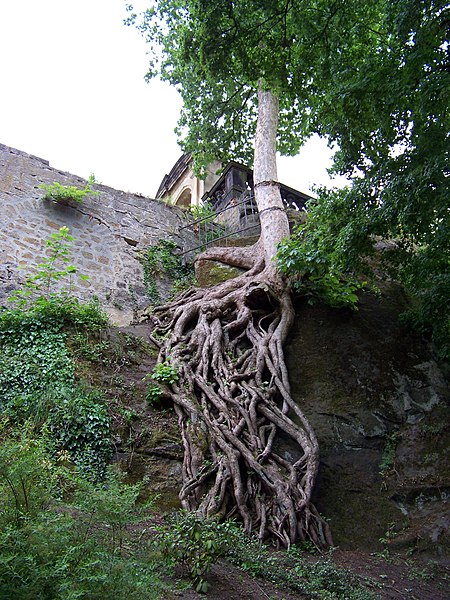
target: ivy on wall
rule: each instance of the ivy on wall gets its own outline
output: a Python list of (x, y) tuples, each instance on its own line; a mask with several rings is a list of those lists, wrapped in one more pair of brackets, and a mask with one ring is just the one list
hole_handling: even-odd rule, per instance
[(159, 240), (157, 244), (148, 247), (143, 255), (141, 259), (144, 271), (144, 284), (148, 297), (153, 305), (161, 304), (161, 297), (157, 282), (164, 276), (170, 280), (172, 285), (170, 294), (173, 295), (188, 287), (194, 283), (193, 267), (189, 264), (183, 264), (181, 257), (175, 252), (177, 247), (176, 243), (170, 240)]

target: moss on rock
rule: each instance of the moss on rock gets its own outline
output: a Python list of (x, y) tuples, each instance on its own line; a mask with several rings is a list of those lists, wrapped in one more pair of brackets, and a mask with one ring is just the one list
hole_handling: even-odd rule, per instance
[(224, 264), (218, 261), (206, 260), (200, 260), (196, 265), (196, 276), (200, 287), (210, 287), (217, 284), (236, 277), (240, 275), (243, 271), (243, 270), (237, 267), (232, 267)]

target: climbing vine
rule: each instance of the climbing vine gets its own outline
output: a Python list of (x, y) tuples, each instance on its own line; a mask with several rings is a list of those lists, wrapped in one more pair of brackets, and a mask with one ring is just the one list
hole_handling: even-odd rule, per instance
[(0, 410), (14, 426), (22, 427), (28, 424), (37, 432), (46, 427), (50, 433), (52, 452), (66, 451), (68, 457), (77, 467), (94, 480), (102, 478), (111, 454), (110, 427), (106, 406), (100, 394), (83, 384), (76, 376), (73, 349), (69, 343), (81, 336), (88, 340), (106, 327), (109, 319), (95, 299), (85, 304), (71, 295), (72, 278), (75, 274), (80, 275), (71, 263), (71, 245), (74, 240), (67, 227), (63, 227), (46, 241), (45, 247), (47, 256), (38, 264), (36, 273), (27, 276), (22, 287), (14, 292), (9, 298), (11, 307), (0, 312)]
[(184, 264), (180, 256), (175, 252), (177, 247), (176, 243), (170, 240), (159, 240), (157, 244), (148, 247), (141, 258), (144, 272), (144, 285), (148, 296), (152, 304), (156, 305), (160, 304), (162, 299), (158, 286), (158, 280), (165, 276), (171, 281), (172, 286), (169, 295), (173, 295), (192, 285), (194, 277), (191, 264)]

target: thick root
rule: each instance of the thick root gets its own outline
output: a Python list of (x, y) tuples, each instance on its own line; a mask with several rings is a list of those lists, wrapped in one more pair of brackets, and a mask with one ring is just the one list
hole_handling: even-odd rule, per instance
[(289, 294), (281, 285), (274, 285), (259, 264), (242, 276), (206, 290), (192, 290), (171, 304), (156, 310), (157, 332), (168, 337), (161, 348), (159, 362), (167, 361), (178, 368), (179, 380), (166, 388), (166, 392), (173, 399), (179, 420), (184, 447), (183, 484), (180, 494), (183, 507), (206, 516), (239, 517), (247, 532), (256, 532), (260, 538), (274, 540), (278, 546), (289, 547), (294, 541), (307, 539), (319, 546), (332, 544), (329, 528), (311, 503), (311, 495), (318, 467), (318, 444), (312, 428), (291, 395), (283, 352), (283, 346), (293, 320), (294, 313)]

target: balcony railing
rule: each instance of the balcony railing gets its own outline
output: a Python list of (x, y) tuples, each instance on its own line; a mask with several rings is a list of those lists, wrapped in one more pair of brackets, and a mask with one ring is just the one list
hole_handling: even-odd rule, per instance
[(231, 245), (232, 241), (242, 237), (257, 236), (260, 231), (260, 219), (252, 191), (248, 191), (238, 200), (231, 200), (227, 206), (218, 211), (213, 215), (198, 219), (180, 228), (180, 232), (190, 231), (193, 236), (181, 236), (185, 240), (189, 238), (195, 243), (185, 242), (181, 254), (184, 255), (190, 252), (201, 251), (212, 245)]
[[(199, 219), (184, 226), (179, 230), (185, 233), (190, 231), (192, 235), (183, 235), (182, 238), (191, 240), (183, 244), (182, 255), (207, 248), (212, 245), (230, 245), (238, 238), (259, 235), (260, 229), (259, 215), (254, 198), (253, 185), (253, 173), (251, 169), (235, 162), (230, 162), (225, 168), (222, 175), (210, 190), (203, 196), (202, 201), (209, 204), (214, 209), (214, 214)], [(280, 192), (285, 208), (298, 212), (304, 210), (307, 202), (312, 197), (280, 183)]]

